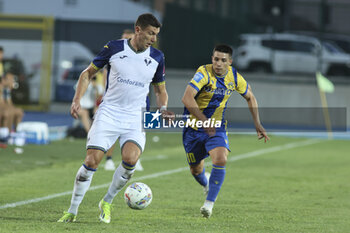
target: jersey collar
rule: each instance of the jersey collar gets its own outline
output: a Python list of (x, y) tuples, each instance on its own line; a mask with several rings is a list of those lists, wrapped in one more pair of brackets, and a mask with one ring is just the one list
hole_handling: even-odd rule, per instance
[(214, 71), (213, 67), (211, 67), (212, 69), (212, 71), (216, 78), (226, 78), (224, 77), (228, 74), (229, 70), (226, 70), (228, 71), (224, 74), (220, 76), (217, 75)]
[(146, 49), (141, 51), (137, 51), (132, 47), (131, 42), (130, 44), (131, 39), (128, 39), (127, 42), (128, 45), (131, 50), (138, 54), (141, 53), (145, 52), (148, 48), (146, 48)]

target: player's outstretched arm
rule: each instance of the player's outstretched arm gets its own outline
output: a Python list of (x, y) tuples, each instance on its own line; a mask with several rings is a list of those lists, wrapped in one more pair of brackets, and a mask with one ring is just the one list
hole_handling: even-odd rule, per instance
[(263, 138), (266, 143), (270, 139), (267, 134), (265, 129), (264, 128), (261, 124), (259, 116), (258, 105), (257, 101), (252, 91), (250, 85), (246, 94), (244, 97), (246, 100), (252, 116), (257, 133), (258, 138), (259, 140)]
[(70, 111), (72, 116), (77, 119), (79, 117), (78, 114), (80, 110), (80, 100), (86, 91), (90, 82), (90, 81), (94, 75), (95, 75), (98, 70), (97, 70), (90, 64), (80, 75), (76, 89), (75, 94), (73, 98)]

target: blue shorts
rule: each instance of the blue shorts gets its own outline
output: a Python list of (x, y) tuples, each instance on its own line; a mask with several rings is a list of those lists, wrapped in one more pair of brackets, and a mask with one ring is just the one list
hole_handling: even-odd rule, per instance
[(217, 131), (215, 135), (211, 137), (204, 131), (199, 131), (195, 130), (190, 127), (184, 128), (183, 133), (183, 143), (185, 151), (187, 156), (187, 160), (190, 165), (198, 164), (202, 160), (209, 156), (209, 151), (215, 148), (220, 147), (225, 147), (230, 151), (229, 147), (229, 143), (226, 131), (220, 130), (222, 131)]

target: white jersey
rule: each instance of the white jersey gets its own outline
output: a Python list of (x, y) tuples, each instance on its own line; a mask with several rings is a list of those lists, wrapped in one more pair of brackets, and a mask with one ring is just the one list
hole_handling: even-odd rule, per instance
[(142, 111), (146, 106), (146, 98), (148, 94), (150, 84), (159, 85), (164, 83), (164, 56), (162, 52), (152, 47), (147, 48), (144, 52), (135, 52), (129, 43), (130, 40), (125, 39), (123, 40), (116, 40), (108, 42), (97, 56), (93, 59), (92, 66), (96, 69), (100, 69), (107, 65), (107, 77), (106, 90), (98, 110), (98, 114), (104, 114), (109, 116), (113, 121), (116, 120), (123, 123), (123, 126), (130, 128), (132, 123), (141, 122), (142, 116)]

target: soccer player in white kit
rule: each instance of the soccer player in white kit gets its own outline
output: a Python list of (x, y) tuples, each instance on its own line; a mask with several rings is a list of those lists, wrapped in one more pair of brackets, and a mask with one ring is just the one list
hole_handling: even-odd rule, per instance
[(145, 134), (142, 130), (142, 111), (146, 106), (145, 100), (149, 90), (149, 84), (153, 84), (158, 106), (164, 115), (171, 115), (166, 109), (168, 98), (164, 78), (164, 56), (162, 52), (150, 46), (156, 41), (161, 25), (157, 19), (151, 14), (141, 14), (135, 24), (135, 34), (131, 39), (117, 40), (108, 42), (87, 68), (81, 73), (71, 107), (71, 115), (76, 118), (80, 109), (80, 100), (87, 88), (91, 79), (97, 71), (107, 65), (108, 72), (106, 90), (98, 110), (95, 115), (94, 120), (87, 139), (87, 153), (83, 164), (77, 172), (70, 207), (57, 222), (74, 222), (81, 202), (91, 183), (92, 177), (105, 153), (115, 142), (119, 138), (122, 156), (122, 161), (115, 171), (112, 182), (104, 198), (100, 201), (99, 206), (101, 212), (99, 217), (102, 222), (109, 223), (111, 219), (111, 203), (118, 192), (123, 188), (134, 173), (135, 165), (145, 146)]

